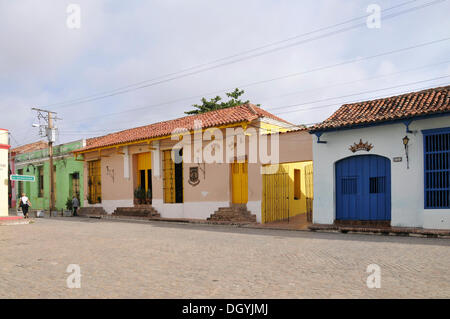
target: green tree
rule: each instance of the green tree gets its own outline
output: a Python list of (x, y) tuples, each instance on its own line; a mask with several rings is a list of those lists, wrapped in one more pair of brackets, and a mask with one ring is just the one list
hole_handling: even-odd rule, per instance
[(194, 104), (193, 107), (197, 109), (185, 112), (185, 114), (198, 114), (207, 112), (215, 110), (227, 108), (245, 104), (249, 103), (249, 101), (243, 101), (239, 98), (244, 94), (244, 90), (240, 90), (237, 88), (232, 92), (226, 94), (229, 100), (225, 102), (221, 102), (222, 98), (219, 96), (217, 96), (208, 100), (205, 98), (201, 98), (202, 104)]

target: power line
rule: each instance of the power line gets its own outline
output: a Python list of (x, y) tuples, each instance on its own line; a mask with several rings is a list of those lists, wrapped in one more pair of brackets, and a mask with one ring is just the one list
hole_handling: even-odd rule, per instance
[[(283, 78), (296, 76), (318, 71), (343, 65), (351, 63), (358, 62), (371, 59), (378, 57), (400, 52), (417, 48), (441, 42), (449, 40), (450, 38), (445, 38), (438, 40), (424, 43), (405, 48), (399, 49), (378, 54), (366, 57), (354, 59), (331, 65), (315, 68), (307, 71), (290, 74), (284, 76), (262, 81), (255, 82), (244, 85), (241, 85), (241, 87), (245, 87), (258, 84), (277, 80)], [(131, 111), (135, 111), (152, 107), (169, 104), (176, 102), (183, 101), (189, 99), (201, 97), (206, 95), (213, 94), (213, 93), (208, 93), (204, 94), (198, 95), (192, 97), (184, 98), (179, 99), (161, 103), (151, 105), (119, 112), (107, 114), (102, 114), (102, 116), (115, 115), (127, 113)], [(90, 118), (95, 118), (99, 116), (85, 118), (77, 121), (72, 121), (72, 123), (80, 122)], [(442, 62), (436, 63), (436, 65), (446, 63), (449, 61), (444, 61)], [(418, 67), (417, 69), (423, 68), (429, 66)], [(215, 91), (215, 93), (222, 92), (223, 90), (219, 91)], [(433, 64), (428, 65), (432, 66)], [(396, 73), (403, 72), (401, 71)]]
[[(313, 110), (327, 108), (327, 107), (336, 106), (341, 106), (344, 104), (350, 104), (362, 102), (359, 98), (358, 100), (346, 101), (343, 103), (336, 103), (307, 108), (304, 108), (282, 112), (277, 112), (277, 114), (283, 114), (300, 112)], [(387, 97), (384, 95), (379, 95), (374, 97), (370, 98), (370, 101)], [(424, 87), (421, 87), (414, 90), (420, 91), (426, 89), (430, 89), (429, 85)], [(396, 93), (394, 96), (410, 93), (412, 91), (410, 90), (399, 93)], [(438, 85), (439, 87), (449, 85), (448, 82), (447, 83), (443, 83)], [(316, 123), (311, 123), (314, 124), (320, 123), (322, 122), (318, 122)], [(434, 88), (437, 85), (433, 85)]]
[(295, 95), (306, 92), (326, 89), (336, 87), (342, 86), (350, 84), (359, 83), (363, 81), (378, 79), (388, 77), (399, 74), (412, 72), (436, 66), (445, 64), (450, 63), (450, 59), (445, 61), (443, 61), (422, 66), (408, 69), (380, 75), (369, 77), (359, 79), (345, 82), (337, 83), (329, 85), (318, 87), (299, 90), (280, 95), (272, 96), (264, 98), (265, 100), (270, 99)]
[(420, 83), (432, 81), (436, 80), (450, 77), (450, 75), (444, 75), (446, 76), (442, 76), (424, 80), (406, 83), (404, 84), (393, 86), (386, 88), (364, 91), (362, 92), (344, 95), (336, 97), (327, 98), (313, 101), (298, 103), (300, 104), (294, 104), (282, 106), (272, 108), (268, 108), (265, 110), (272, 110), (289, 108), (291, 107), (312, 104), (327, 101), (335, 99), (344, 98), (352, 96), (359, 95), (376, 92), (405, 86), (412, 85)]
[[(257, 57), (302, 44), (351, 30), (359, 27), (366, 26), (366, 23), (361, 23), (356, 25), (344, 28), (300, 41), (295, 42), (287, 45), (275, 48), (227, 62), (220, 63), (216, 65), (176, 76), (171, 75), (187, 72), (184, 70), (164, 75), (151, 80), (142, 81), (137, 84), (134, 84), (101, 93), (96, 94), (85, 97), (63, 102), (46, 105), (49, 106), (57, 106), (56, 108), (66, 107), (71, 105), (89, 102), (141, 89), (157, 85), (182, 78), (200, 73), (242, 61), (252, 58)], [(419, 10), (448, 0), (436, 0), (431, 2), (430, 2), (395, 13), (383, 17), (383, 20), (387, 20), (403, 14)], [(155, 80), (159, 80), (158, 81), (143, 85), (139, 84), (150, 82)], [(191, 67), (186, 70), (191, 70), (199, 67)], [(413, 2), (411, 1), (401, 4), (403, 5)], [(168, 75), (173, 77), (165, 79)], [(280, 42), (284, 42), (288, 40), (283, 40)], [(208, 65), (213, 62), (205, 64)], [(331, 26), (325, 28), (331, 28)], [(296, 36), (301, 37), (302, 35)], [(227, 58), (222, 58), (222, 60)]]
[[(69, 103), (104, 94), (135, 86), (167, 77), (195, 69), (201, 67), (209, 65), (236, 57), (256, 51), (269, 47), (296, 39), (319, 32), (326, 30), (352, 22), (357, 21), (363, 18), (367, 18), (370, 14), (350, 19), (336, 24), (324, 27), (311, 31), (287, 38), (286, 39), (273, 42), (251, 49), (246, 50), (239, 53), (216, 59), (209, 62), (203, 63), (174, 72), (159, 76), (155, 78), (138, 82), (122, 87), (117, 88), (112, 90), (105, 91), (95, 94), (84, 97), (71, 100), (64, 102), (57, 103), (48, 105), (48, 106), (52, 106), (62, 104)], [(383, 12), (389, 11), (399, 7), (404, 6), (416, 1), (418, 0), (411, 0), (413, 1), (408, 1), (395, 6), (393, 6), (383, 10)]]
[[(308, 105), (331, 100), (335, 99), (346, 98), (346, 97), (359, 95), (376, 92), (394, 89), (396, 88), (413, 85), (426, 82), (438, 80), (450, 77), (450, 75), (446, 75), (444, 76), (436, 77), (424, 80), (416, 81), (388, 87), (372, 90), (355, 93), (346, 95), (317, 100), (314, 101), (304, 102), (298, 104), (288, 105), (273, 108), (269, 108), (265, 110), (284, 109), (296, 106)], [(283, 112), (277, 112), (277, 114), (284, 114), (288, 113), (319, 109), (338, 105), (342, 105), (342, 103), (334, 103), (332, 104), (323, 105), (315, 107), (305, 108)], [(79, 132), (80, 134), (84, 134), (89, 131), (79, 130), (81, 131), (69, 131), (74, 133)], [(343, 104), (362, 102), (359, 99), (355, 101), (347, 101)], [(385, 97), (385, 95), (382, 95), (378, 97), (372, 97), (371, 100), (376, 99), (380, 97)], [(123, 130), (130, 129), (131, 128), (120, 128), (115, 132)], [(400, 93), (394, 95), (400, 95), (408, 92)], [(97, 130), (103, 132), (109, 131), (107, 130)], [(418, 89), (420, 90), (428, 88), (428, 87)], [(297, 127), (297, 125), (289, 127)], [(71, 134), (65, 134), (68, 135), (73, 135)]]
[(15, 141), (16, 145), (20, 145), (20, 143), (18, 141), (11, 132), (8, 132), (10, 137)]
[[(239, 87), (243, 88), (279, 80), (294, 77), (337, 67), (350, 64), (368, 60), (380, 57), (410, 50), (450, 40), (450, 37), (437, 40), (423, 43), (408, 47), (389, 51), (377, 54), (370, 56), (360, 58), (356, 58), (341, 62), (329, 65), (317, 67), (309, 70), (289, 74), (269, 79), (239, 85), (234, 87)], [(230, 88), (207, 93), (197, 95), (189, 97), (185, 97), (173, 100), (150, 105), (107, 114), (102, 114), (102, 117), (107, 116), (123, 114), (133, 111), (136, 111), (145, 109), (184, 101), (209, 95), (218, 93), (222, 93), (224, 91), (232, 89)], [(99, 116), (93, 116), (74, 121), (71, 122), (74, 123), (81, 122), (91, 118), (96, 118)], [(441, 63), (446, 63), (449, 61), (445, 61)]]

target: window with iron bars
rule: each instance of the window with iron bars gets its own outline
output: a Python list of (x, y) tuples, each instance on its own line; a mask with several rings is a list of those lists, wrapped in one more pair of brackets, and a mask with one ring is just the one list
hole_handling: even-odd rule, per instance
[(37, 182), (38, 188), (38, 197), (40, 198), (44, 197), (44, 167), (42, 166), (38, 166), (38, 184)]
[(422, 131), (424, 140), (424, 207), (427, 209), (446, 209), (450, 208), (450, 132), (450, 128), (445, 128), (441, 129), (427, 130)]

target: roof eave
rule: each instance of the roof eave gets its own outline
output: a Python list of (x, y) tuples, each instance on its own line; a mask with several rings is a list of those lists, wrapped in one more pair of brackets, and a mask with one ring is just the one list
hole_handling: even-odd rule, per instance
[(389, 119), (377, 121), (363, 123), (357, 124), (344, 125), (344, 126), (331, 127), (315, 129), (310, 129), (307, 131), (311, 134), (315, 134), (319, 132), (325, 132), (345, 130), (362, 128), (367, 127), (382, 125), (394, 124), (400, 122), (404, 121), (409, 119), (418, 120), (437, 117), (450, 115), (450, 110), (448, 111), (438, 112), (432, 113), (413, 116), (409, 116), (401, 117), (394, 119)]
[[(138, 144), (143, 143), (149, 143), (153, 141), (169, 138), (172, 134), (157, 136), (150, 138), (146, 138), (135, 140), (124, 142), (95, 147), (87, 149), (83, 149), (77, 150), (72, 153), (77, 154), (82, 154), (101, 150)], [(251, 120), (246, 120), (234, 122), (230, 122), (230, 123), (217, 126), (213, 125), (202, 128), (202, 131), (214, 127), (219, 128), (223, 128), (239, 126), (250, 123), (256, 119)], [(188, 133), (186, 132), (181, 132), (177, 134), (180, 135)], [(190, 134), (194, 133), (194, 130), (190, 130), (189, 133)]]

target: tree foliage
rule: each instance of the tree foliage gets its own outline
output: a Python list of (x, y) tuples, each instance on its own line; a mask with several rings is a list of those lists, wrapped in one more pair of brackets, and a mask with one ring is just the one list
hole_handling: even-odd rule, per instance
[(205, 98), (201, 99), (202, 104), (195, 104), (192, 106), (196, 109), (189, 111), (185, 112), (185, 114), (199, 114), (215, 110), (227, 108), (249, 103), (249, 100), (243, 101), (239, 98), (246, 92), (243, 90), (239, 90), (237, 87), (233, 92), (225, 93), (230, 100), (223, 102), (221, 97), (217, 96), (208, 100)]

